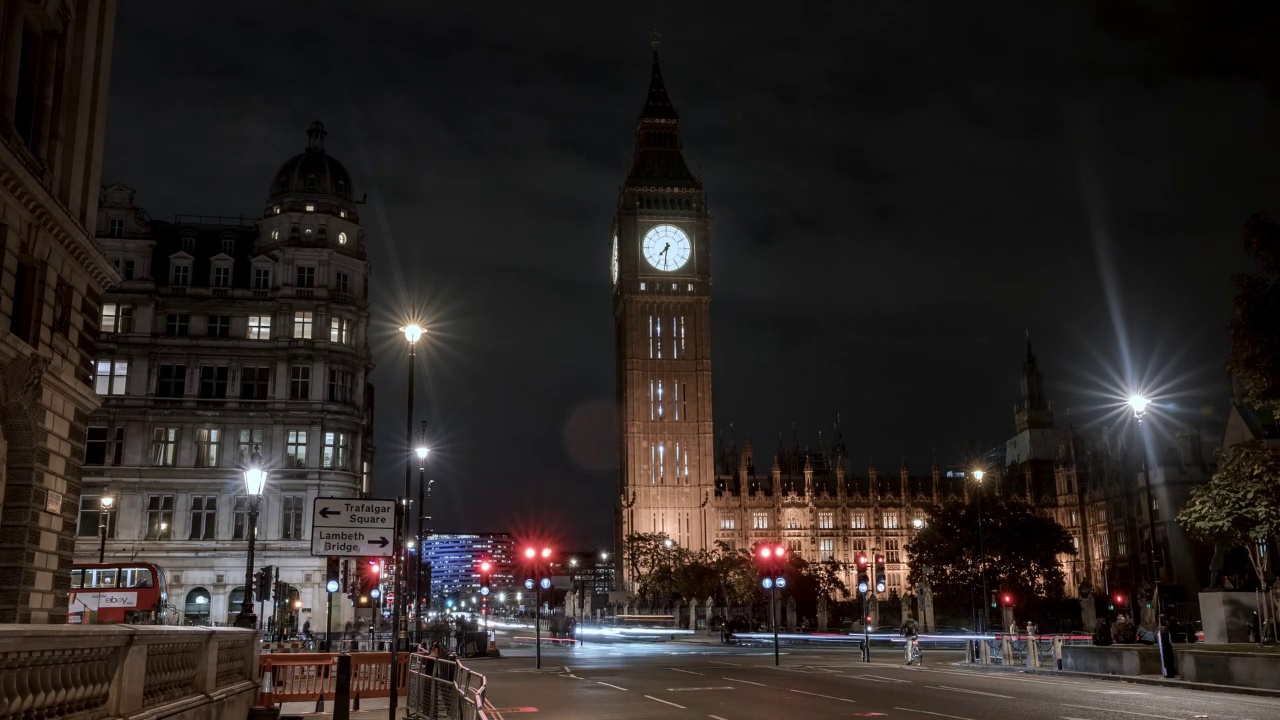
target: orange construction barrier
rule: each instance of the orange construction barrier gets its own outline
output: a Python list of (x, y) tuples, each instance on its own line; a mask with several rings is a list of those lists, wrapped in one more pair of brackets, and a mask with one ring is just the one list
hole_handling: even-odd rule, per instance
[[(337, 653), (260, 654), (259, 673), (263, 681), (258, 706), (270, 706), (284, 702), (313, 701), (320, 697), (333, 700), (336, 681)], [(351, 695), (365, 697), (388, 697), (390, 693), (390, 652), (362, 652), (351, 654)], [(406, 695), (411, 653), (401, 653), (398, 665), (397, 695)]]

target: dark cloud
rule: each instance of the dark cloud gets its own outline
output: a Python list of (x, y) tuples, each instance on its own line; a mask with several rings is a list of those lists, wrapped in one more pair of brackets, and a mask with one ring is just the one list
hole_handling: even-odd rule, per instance
[(649, 28), (662, 28), (665, 77), (684, 124), (688, 160), (705, 179), (715, 217), (714, 380), (717, 427), (766, 443), (795, 421), (805, 438), (840, 416), (857, 461), (947, 462), (1009, 434), (1024, 329), (1031, 328), (1058, 405), (1079, 419), (1127, 355), (1136, 368), (1165, 369), (1202, 403), (1222, 401), (1224, 341), (1240, 223), (1255, 209), (1278, 207), (1277, 60), (1269, 34), (1279, 12), (1194, 2), (817, 4), (663, 3), (643, 7), (589, 2), (454, 4), (389, 2), (169, 3), (134, 1), (120, 5), (105, 178), (131, 183), (151, 213), (259, 214), (272, 170), (302, 146), (302, 128), (318, 116), (330, 127), (329, 145), (365, 193), (376, 283), (378, 484), (390, 492), (400, 478), (404, 361), (393, 335), (400, 313), (421, 306), (433, 328), (422, 364), (431, 386), (422, 398), (439, 452), (434, 458), (442, 529), (558, 526), (557, 534), (582, 544), (608, 536), (616, 481), (599, 454), (600, 398), (614, 397), (612, 321), (607, 274), (608, 228), (647, 79)]

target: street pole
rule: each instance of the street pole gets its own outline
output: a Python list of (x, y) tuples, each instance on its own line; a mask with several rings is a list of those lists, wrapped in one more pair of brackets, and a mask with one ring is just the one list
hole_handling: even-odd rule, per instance
[(108, 496), (103, 496), (100, 501), (100, 522), (99, 533), (100, 537), (99, 560), (99, 564), (105, 564), (105, 543), (107, 538), (109, 521), (109, 515), (114, 499)]
[(981, 625), (980, 632), (985, 633), (989, 626), (989, 606), (990, 602), (987, 587), (985, 571), (986, 561), (983, 540), (982, 487), (983, 471), (976, 471), (974, 475), (978, 482), (977, 499), (978, 523), (978, 532), (980, 559), (980, 572), (982, 589), (981, 604), (983, 611), (981, 615)]
[(778, 606), (777, 581), (776, 576), (772, 582), (773, 625), (773, 634), (774, 646), (775, 666), (780, 666), (779, 633), (778, 626), (780, 622), (780, 607)]
[(540, 572), (535, 569), (535, 612), (534, 616), (535, 624), (535, 668), (540, 670), (541, 666), (540, 622), (541, 606), (541, 583)]
[(403, 492), (397, 502), (398, 508), (394, 537), (393, 562), (400, 562), (393, 587), (397, 588), (393, 602), (393, 632), (390, 665), (391, 691), (389, 695), (388, 719), (395, 720), (397, 714), (398, 698), (399, 652), (402, 610), (404, 603), (404, 593), (399, 587), (407, 588), (404, 578), (405, 563), (402, 558), (403, 546), (402, 536), (406, 529), (406, 512), (412, 474), (412, 455), (409, 451), (413, 444), (414, 383), (416, 364), (416, 343), (423, 333), (423, 329), (414, 323), (400, 328), (409, 344), (406, 430), (405, 459), (405, 476)]
[(237, 627), (252, 629), (256, 628), (258, 620), (254, 612), (253, 581), (257, 521), (262, 492), (265, 486), (266, 474), (261, 465), (261, 453), (256, 446), (250, 457), (249, 467), (244, 470), (244, 477), (248, 507), (248, 551), (241, 608), (235, 623)]
[(420, 463), (419, 472), (417, 526), (416, 530), (417, 550), (417, 557), (414, 588), (415, 618), (415, 631), (420, 637), (422, 625), (423, 604), (421, 595), (422, 591), (422, 574), (424, 555), (423, 517), (425, 513), (425, 461), (426, 453), (421, 451), (425, 448), (426, 421), (423, 421), (423, 444), (418, 452)]
[(331, 639), (332, 637), (332, 625), (334, 604), (333, 602), (334, 592), (328, 592), (327, 605), (326, 632), (324, 648), (326, 652), (332, 652), (333, 650)]
[(870, 654), (870, 647), (869, 643), (870, 639), (868, 612), (869, 610), (868, 603), (870, 591), (870, 586), (866, 591), (862, 593), (862, 617), (864, 629), (863, 650), (863, 657), (865, 663), (871, 663)]

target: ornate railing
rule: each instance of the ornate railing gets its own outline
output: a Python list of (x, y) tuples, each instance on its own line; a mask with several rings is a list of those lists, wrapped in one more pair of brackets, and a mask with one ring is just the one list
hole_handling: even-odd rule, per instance
[(229, 628), (170, 627), (113, 625), (93, 626), (57, 626), (1, 625), (0, 638), (0, 720), (20, 720), (57, 717), (63, 720), (95, 720), (99, 718), (160, 717), (203, 706), (213, 706), (209, 717), (244, 717), (257, 695), (256, 673), (257, 651), (253, 632)]

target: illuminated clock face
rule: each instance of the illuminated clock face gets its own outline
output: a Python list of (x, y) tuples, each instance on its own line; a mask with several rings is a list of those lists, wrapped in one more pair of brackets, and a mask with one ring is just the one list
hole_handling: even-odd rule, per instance
[(618, 239), (616, 233), (613, 238), (613, 243), (610, 264), (611, 275), (613, 283), (616, 284), (618, 280), (619, 274), (618, 247)]
[(689, 259), (691, 252), (691, 243), (686, 233), (679, 228), (672, 225), (658, 225), (648, 231), (643, 239), (643, 252), (646, 259), (655, 269), (670, 272), (680, 269)]

